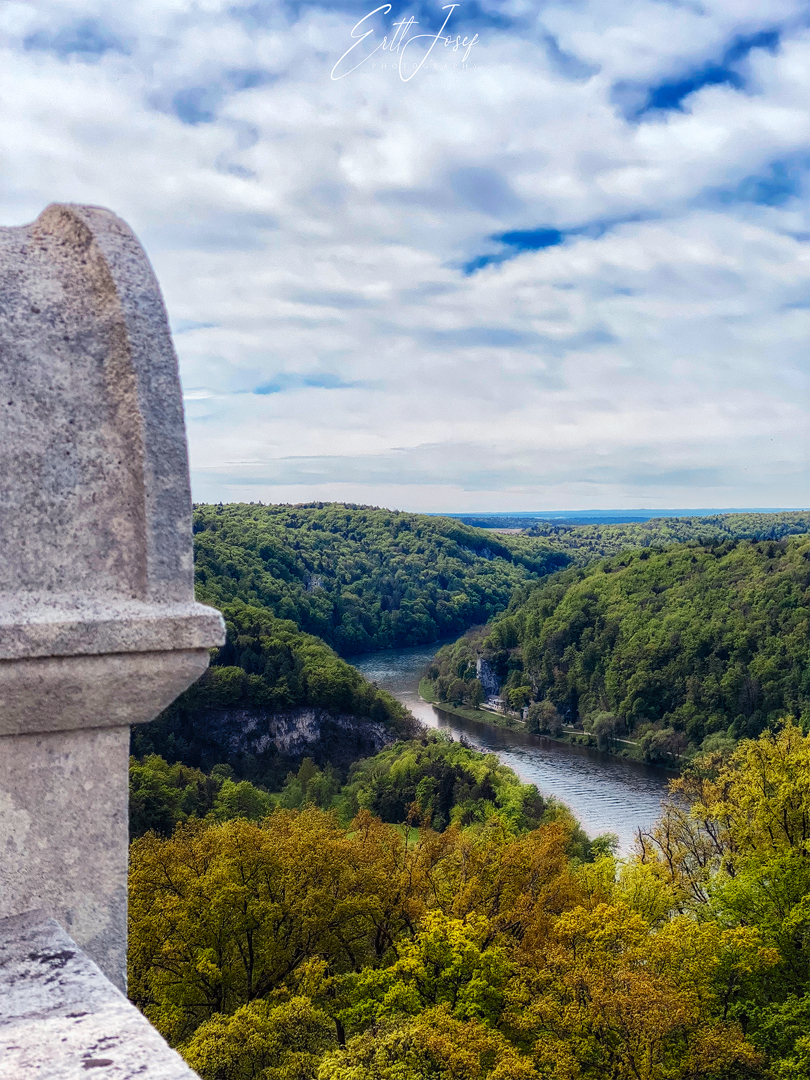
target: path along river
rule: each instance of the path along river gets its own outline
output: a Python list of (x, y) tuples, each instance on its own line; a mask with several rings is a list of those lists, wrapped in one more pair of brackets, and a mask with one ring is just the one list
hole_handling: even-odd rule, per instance
[(534, 783), (543, 795), (551, 795), (568, 804), (589, 835), (611, 832), (618, 834), (621, 854), (630, 852), (637, 827), (647, 827), (659, 816), (661, 799), (666, 795), (667, 777), (663, 772), (583, 747), (573, 747), (538, 736), (476, 722), (440, 710), (422, 700), (418, 693), (419, 679), (438, 646), (431, 645), (381, 652), (352, 658), (350, 662), (368, 679), (398, 698), (420, 720), (429, 727), (441, 729), (483, 751), (495, 753), (526, 782)]

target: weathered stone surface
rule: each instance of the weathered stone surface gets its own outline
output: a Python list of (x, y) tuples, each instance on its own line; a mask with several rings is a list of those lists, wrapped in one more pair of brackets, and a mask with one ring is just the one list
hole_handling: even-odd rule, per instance
[(180, 384), (163, 301), (148, 260), (128, 226), (109, 211), (95, 207), (51, 205), (30, 226), (0, 229), (0, 549), (0, 914), (13, 915), (40, 906), (59, 919), (114, 982), (124, 987), (127, 829), (127, 756), (129, 725), (149, 721), (206, 670), (209, 649), (225, 640), (220, 613), (194, 602), (190, 496)]
[(126, 904), (128, 832), (128, 780), (129, 728), (120, 726), (112, 729), (91, 729), (0, 739), (0, 849), (2, 853), (0, 918), (35, 909), (46, 909), (95, 958), (106, 974), (118, 987), (126, 986)]
[[(65, 700), (64, 665), (16, 666), (2, 661), (94, 655), (150, 654), (156, 659), (152, 681), (167, 680), (164, 691), (157, 689), (117, 723), (145, 722), (202, 672), (205, 650), (223, 640), (220, 614), (194, 602), (189, 486), (182, 404), (176, 362), (159, 287), (140, 245), (126, 224), (103, 208), (50, 205), (30, 227), (0, 229), (0, 360), (4, 388), (0, 406), (0, 545), (5, 556), (0, 563), (0, 733), (58, 729), (50, 701)], [(74, 709), (65, 711), (65, 729), (75, 728), (77, 708), (85, 712), (85, 726), (110, 723), (103, 702), (85, 686)], [(129, 701), (139, 672), (121, 660), (107, 671), (108, 690)], [(161, 651), (179, 654), (176, 672), (156, 657)], [(142, 673), (148, 662), (142, 657), (135, 666)], [(85, 684), (77, 671), (74, 685)]]
[(0, 736), (61, 730), (68, 731), (89, 727), (117, 727), (150, 721), (205, 671), (210, 657), (207, 649), (192, 650), (116, 653), (94, 656), (58, 657), (0, 662)]
[(62, 606), (63, 599), (26, 594), (5, 595), (0, 615), (0, 660), (56, 656), (95, 655), (124, 651), (131, 652), (208, 648), (212, 640), (220, 640), (222, 632), (221, 616), (218, 611), (193, 602), (169, 603), (158, 606), (137, 601), (104, 600), (76, 595), (70, 598), (70, 606)]
[(192, 553), (188, 540), (190, 508), (184, 425), (176, 364), (159, 287), (139, 243), (126, 224), (109, 211), (98, 207), (50, 205), (31, 226), (0, 229), (0, 342), (5, 388), (2, 403), (4, 438), (0, 447), (0, 543), (6, 556), (0, 566), (0, 592), (64, 595), (69, 604), (72, 594), (166, 602), (192, 600)]
[(80, 1080), (90, 1076), (112, 1080), (147, 1077), (151, 1080), (195, 1080), (196, 1076), (121, 993), (115, 989), (72, 939), (53, 921), (39, 912), (0, 921), (0, 1079), (19, 1080), (29, 1076), (38, 1080)]

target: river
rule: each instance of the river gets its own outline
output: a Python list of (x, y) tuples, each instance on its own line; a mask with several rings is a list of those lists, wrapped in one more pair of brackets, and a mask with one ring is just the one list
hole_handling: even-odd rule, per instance
[(475, 722), (440, 710), (422, 700), (417, 692), (420, 677), (437, 648), (436, 644), (369, 654), (351, 658), (350, 662), (368, 679), (398, 698), (426, 726), (443, 730), (481, 750), (495, 753), (526, 782), (535, 784), (542, 794), (554, 796), (567, 804), (590, 836), (611, 832), (619, 836), (619, 852), (626, 853), (631, 849), (637, 828), (649, 826), (659, 815), (661, 799), (666, 795), (667, 777), (663, 772), (591, 749), (566, 745), (535, 735)]

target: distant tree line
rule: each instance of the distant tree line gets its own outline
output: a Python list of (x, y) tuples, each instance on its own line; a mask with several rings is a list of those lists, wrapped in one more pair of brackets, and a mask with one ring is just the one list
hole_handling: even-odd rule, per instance
[(740, 513), (678, 518), (655, 518), (644, 522), (577, 526), (540, 522), (534, 523), (527, 530), (527, 535), (544, 539), (568, 553), (573, 560), (581, 563), (595, 557), (614, 555), (624, 550), (637, 547), (665, 547), (677, 543), (697, 542), (704, 545), (730, 540), (778, 540), (790, 536), (810, 533), (810, 511), (787, 511), (779, 513)]

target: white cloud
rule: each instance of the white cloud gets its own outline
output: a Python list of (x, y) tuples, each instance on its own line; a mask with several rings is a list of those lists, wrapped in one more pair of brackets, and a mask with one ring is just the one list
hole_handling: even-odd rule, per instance
[[(195, 495), (199, 499), (346, 499), (431, 510), (609, 506), (802, 505), (808, 493), (807, 290), (810, 39), (797, 2), (712, 2), (699, 9), (644, 0), (497, 8), (524, 23), (474, 28), (480, 37), (466, 70), (425, 69), (406, 84), (392, 68), (366, 65), (338, 83), (328, 77), (363, 9), (230, 4), (140, 1), (125, 7), (75, 3), (6, 5), (0, 18), (0, 127), (3, 221), (28, 221), (53, 199), (107, 204), (132, 223), (155, 263), (173, 320), (184, 383)], [(619, 89), (625, 84), (642, 104), (649, 87), (681, 84), (724, 58), (746, 85), (705, 84), (675, 108), (628, 120)], [(491, 236), (540, 227), (574, 230), (563, 243), (464, 274), (462, 265), (478, 255), (515, 252)], [(779, 26), (780, 45), (727, 60), (734, 41)]]

